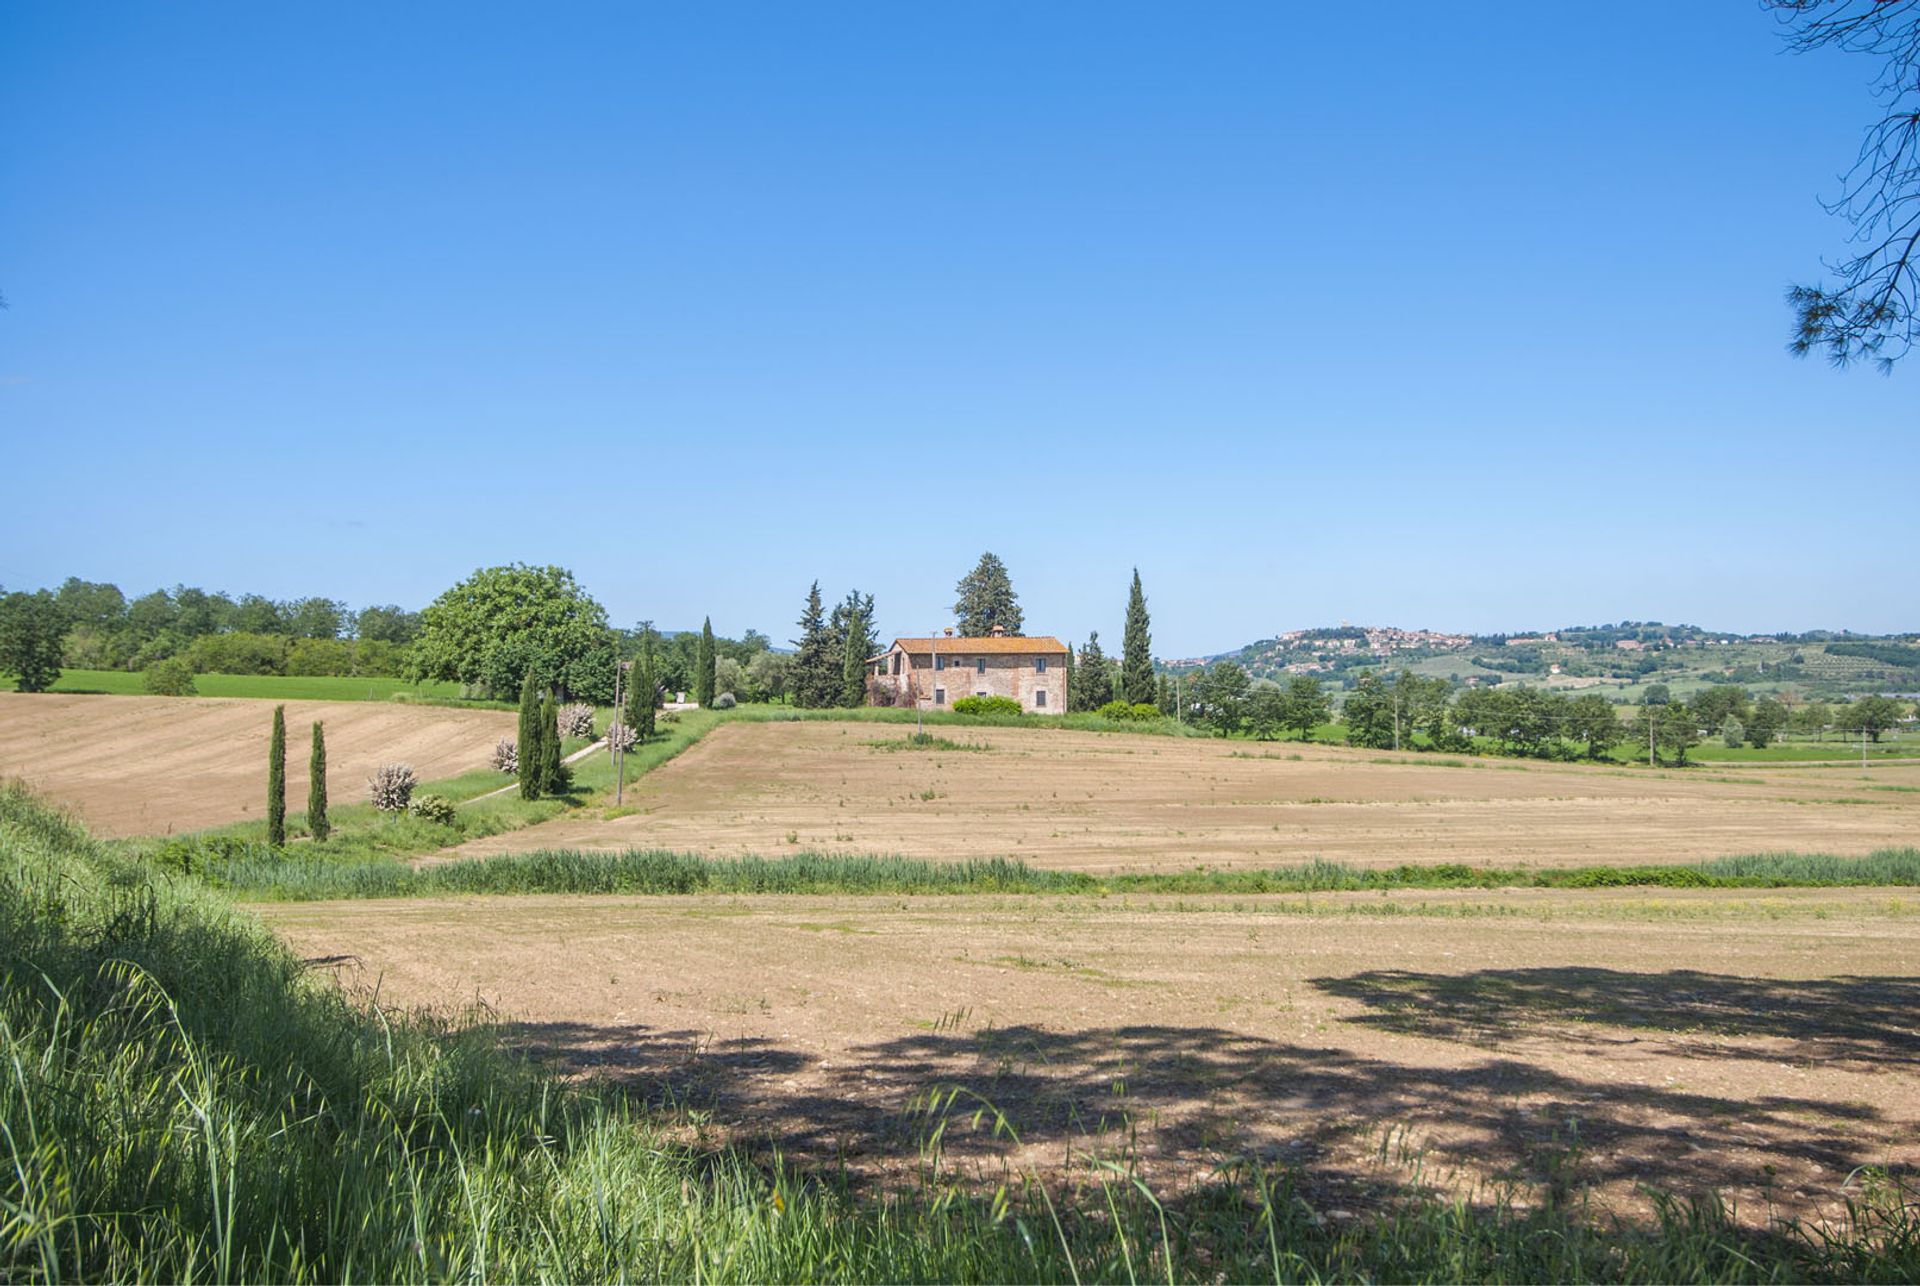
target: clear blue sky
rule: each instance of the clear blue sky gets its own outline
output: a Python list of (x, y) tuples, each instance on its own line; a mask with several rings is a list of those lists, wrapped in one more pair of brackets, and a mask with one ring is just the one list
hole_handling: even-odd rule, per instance
[(0, 582), (12, 588), (83, 577), (419, 605), (476, 566), (515, 559), (570, 565), (615, 617), (789, 635), (808, 581), (874, 592), (888, 634), (943, 623), (955, 580), (989, 547), (1010, 564), (1032, 631), (1118, 639), (1130, 567), (1142, 569), (1163, 655), (1218, 651), (1289, 627), (1350, 621), (1483, 630), (1653, 617), (1730, 628), (1917, 629), (1920, 359), (1889, 378), (1789, 358), (1783, 289), (1843, 247), (1843, 227), (1819, 210), (1873, 111), (1863, 62), (1782, 54), (1773, 21), (1746, 0), (1693, 0), (1652, 11), (1592, 5), (511, 5), (5, 4), (0, 31)]

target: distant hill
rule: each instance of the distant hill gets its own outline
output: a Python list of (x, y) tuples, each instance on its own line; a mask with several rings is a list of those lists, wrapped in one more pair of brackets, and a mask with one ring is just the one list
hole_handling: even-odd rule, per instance
[(1795, 689), (1809, 696), (1840, 696), (1865, 692), (1920, 693), (1920, 636), (1872, 636), (1836, 631), (1767, 635), (1733, 634), (1694, 626), (1632, 621), (1521, 634), (1467, 635), (1391, 627), (1346, 625), (1289, 631), (1226, 653), (1167, 662), (1166, 669), (1183, 673), (1224, 659), (1241, 665), (1257, 678), (1280, 679), (1308, 673), (1336, 686), (1349, 687), (1360, 670), (1389, 667), (1471, 684), (1527, 683), (1551, 687), (1612, 689), (1623, 693), (1659, 681), (1681, 693), (1714, 682), (1735, 682), (1754, 690)]

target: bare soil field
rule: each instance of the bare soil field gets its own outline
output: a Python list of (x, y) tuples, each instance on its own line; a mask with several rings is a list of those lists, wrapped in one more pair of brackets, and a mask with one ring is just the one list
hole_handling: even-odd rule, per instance
[[(122, 836), (186, 831), (263, 816), (273, 703), (260, 700), (0, 693), (0, 778), (19, 777), (44, 796), (71, 808), (99, 835)], [(495, 741), (514, 730), (515, 714), (369, 702), (287, 701), (289, 810), (305, 807), (310, 726), (317, 719), (326, 725), (329, 794), (335, 805), (365, 800), (365, 779), (380, 763), (409, 762), (423, 781), (484, 767)]]
[[(680, 1114), (690, 1138), (756, 1141), (881, 1182), (914, 1175), (933, 1122), (914, 1109), (936, 1086), (963, 1086), (945, 1141), (948, 1163), (991, 1180), (1008, 1166), (1068, 1177), (1095, 1156), (1129, 1156), (1162, 1191), (1246, 1157), (1297, 1163), (1349, 1210), (1414, 1186), (1481, 1193), (1511, 1184), (1523, 1204), (1553, 1189), (1590, 1189), (1605, 1209), (1645, 1211), (1644, 1184), (1683, 1194), (1718, 1189), (1753, 1223), (1775, 1212), (1830, 1216), (1861, 1181), (1859, 1167), (1920, 1164), (1920, 898), (1909, 891), (1528, 892), (1296, 898), (510, 898), (258, 906), (255, 910), (298, 951), (384, 1003), (479, 1012), (511, 1041), (567, 1073), (614, 1082)], [(1019, 1128), (1018, 1146), (967, 1121), (981, 1102), (999, 1107)]]
[(1015, 856), (1036, 865), (1094, 871), (1277, 865), (1319, 857), (1362, 865), (1437, 862), (1562, 865), (1685, 861), (1738, 853), (1789, 850), (1858, 854), (1920, 838), (1920, 764), (1879, 765), (1865, 778), (1852, 766), (1705, 766), (1674, 771), (1359, 751), (1341, 747), (1015, 729), (941, 728), (941, 736), (985, 749), (966, 751), (888, 751), (875, 743), (904, 740), (900, 726), (808, 722), (730, 724), (628, 789), (628, 815), (578, 814), (469, 844), (457, 856), (548, 848), (651, 848), (724, 855), (825, 851), (949, 859)]

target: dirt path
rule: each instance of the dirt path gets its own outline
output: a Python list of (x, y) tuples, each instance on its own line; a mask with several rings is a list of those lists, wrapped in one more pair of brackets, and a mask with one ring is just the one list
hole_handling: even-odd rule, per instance
[[(263, 816), (273, 703), (257, 700), (0, 693), (0, 777), (20, 777), (38, 792), (71, 808), (98, 834), (118, 836), (180, 832)], [(373, 702), (286, 701), (288, 740), (287, 786), (289, 806), (297, 811), (305, 803), (310, 723), (326, 724), (329, 796), (337, 803), (365, 799), (365, 779), (383, 763), (408, 762), (423, 781), (484, 767), (496, 741), (514, 730), (514, 713)]]
[(1558, 865), (1661, 862), (1784, 849), (1858, 854), (1920, 837), (1920, 765), (1881, 766), (1863, 781), (1856, 768), (1795, 766), (1792, 772), (1713, 767), (1683, 772), (1391, 754), (1325, 747), (1012, 729), (942, 729), (943, 737), (983, 749), (941, 752), (884, 750), (905, 734), (884, 725), (812, 722), (727, 725), (630, 788), (626, 817), (573, 816), (466, 845), (460, 856), (544, 848), (655, 848), (723, 855), (821, 850), (950, 859), (1012, 855), (1038, 865), (1095, 870), (1273, 865), (1320, 857), (1361, 864), (1437, 861)]
[(1086, 1153), (1132, 1150), (1155, 1185), (1177, 1184), (1238, 1157), (1284, 1158), (1351, 1192), (1511, 1181), (1531, 1200), (1547, 1185), (1590, 1185), (1615, 1208), (1644, 1209), (1641, 1183), (1689, 1193), (1717, 1188), (1757, 1222), (1769, 1211), (1834, 1214), (1861, 1166), (1920, 1162), (1920, 897), (1881, 891), (1731, 894), (1544, 892), (1301, 898), (512, 898), (260, 906), (259, 913), (304, 956), (352, 958), (341, 979), (393, 1003), (460, 1009), (478, 1003), (507, 1038), (569, 1074), (610, 1079), (682, 1112), (697, 1135), (763, 1140), (791, 1157), (901, 1176), (916, 1169), (928, 1124), (913, 1107), (929, 1089), (954, 1084), (1005, 1111), (1021, 1129), (1020, 1150), (953, 1124), (952, 1159), (994, 1173), (1003, 1162), (1061, 1172)]

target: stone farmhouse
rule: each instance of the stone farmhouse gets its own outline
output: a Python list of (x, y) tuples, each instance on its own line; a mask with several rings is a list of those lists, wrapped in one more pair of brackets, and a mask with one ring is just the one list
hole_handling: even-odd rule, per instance
[(873, 683), (887, 691), (896, 706), (912, 706), (921, 702), (940, 709), (965, 696), (1002, 696), (1017, 699), (1023, 712), (1045, 714), (1065, 713), (1067, 698), (1067, 646), (1052, 636), (1009, 636), (998, 630), (989, 637), (938, 636), (895, 639), (889, 649), (869, 659), (868, 670)]

